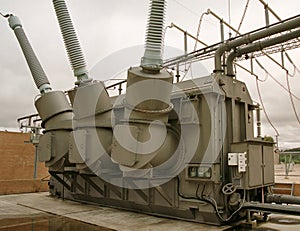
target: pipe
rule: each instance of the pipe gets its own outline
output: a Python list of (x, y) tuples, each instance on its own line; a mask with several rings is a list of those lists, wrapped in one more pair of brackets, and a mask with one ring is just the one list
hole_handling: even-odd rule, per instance
[(259, 104), (258, 104), (256, 109), (256, 113), (257, 119), (256, 118), (257, 122), (257, 137), (259, 138), (263, 137), (261, 135), (261, 112), (260, 114), (261, 109)]
[(281, 194), (269, 194), (266, 199), (268, 203), (273, 203), (271, 202), (280, 203), (296, 204), (300, 204), (300, 197), (296, 196), (285, 195)]
[(77, 78), (78, 82), (76, 84), (83, 82), (89, 81), (88, 73), (84, 56), (78, 39), (75, 30), (69, 13), (66, 5), (65, 0), (53, 0), (53, 4), (59, 24), (60, 28), (68, 55), (74, 74)]
[(30, 70), (33, 77), (35, 83), (41, 94), (42, 93), (43, 94), (47, 92), (52, 90), (48, 79), (37, 57), (34, 52), (26, 35), (22, 27), (22, 25), (18, 17), (12, 15), (8, 18), (9, 24), (10, 28), (11, 27), (15, 34), (22, 50)]
[(265, 203), (251, 202), (248, 202), (244, 203), (243, 209), (245, 209), (248, 211), (258, 211), (271, 212), (283, 214), (294, 215), (299, 215), (300, 213), (300, 208), (299, 206), (281, 205)]
[(162, 66), (162, 57), (163, 41), (164, 23), (166, 3), (166, 0), (151, 0), (150, 7), (150, 11), (148, 21), (148, 25), (146, 39), (145, 50), (144, 55), (141, 60), (141, 66), (145, 72), (146, 69), (151, 72), (159, 72)]
[(230, 53), (228, 57), (226, 62), (227, 68), (227, 76), (234, 76), (233, 63), (234, 59), (244, 54), (250, 53), (256, 51), (261, 50), (267, 47), (282, 43), (295, 38), (300, 37), (300, 29), (298, 29), (287, 34), (281, 35), (277, 37), (260, 41), (257, 42), (236, 50)]
[(230, 41), (228, 41), (220, 45), (215, 54), (215, 68), (214, 72), (216, 73), (223, 72), (221, 58), (223, 54), (227, 51), (229, 51), (234, 48), (238, 47), (244, 44), (248, 44), (260, 39), (279, 33), (293, 29), (299, 27), (300, 23), (300, 18), (298, 15), (298, 17), (286, 20), (269, 27), (266, 29), (255, 32), (248, 34), (246, 34), (234, 40)]

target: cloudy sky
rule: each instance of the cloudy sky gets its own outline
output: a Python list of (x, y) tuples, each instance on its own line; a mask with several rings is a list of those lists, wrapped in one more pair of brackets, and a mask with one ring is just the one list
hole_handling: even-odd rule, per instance
[[(66, 0), (89, 66), (91, 70), (108, 57), (132, 47), (140, 47), (144, 42), (148, 8), (148, 0)], [(24, 1), (16, 0), (0, 0), (0, 13), (12, 13), (18, 16), (21, 20), (26, 33), (51, 83), (53, 89), (66, 90), (72, 88), (75, 80), (69, 65), (51, 0), (28, 0)], [(12, 30), (8, 26), (7, 19), (0, 17), (0, 66), (1, 74), (0, 97), (0, 130), (6, 129), (10, 130), (18, 128), (17, 118), (36, 112), (33, 104), (34, 98), (38, 93), (33, 82), (28, 68)], [(166, 22), (168, 26), (172, 21), (195, 36), (197, 29), (200, 15), (210, 9), (226, 21), (230, 22), (234, 28), (238, 28), (247, 0), (168, 0)], [(259, 84), (266, 110), (272, 122), (280, 134), (279, 139), (281, 147), (300, 147), (300, 126), (292, 109), (289, 94), (269, 76), (266, 81)], [(258, 0), (250, 0), (245, 18), (239, 32), (244, 33), (265, 26), (264, 6)], [(199, 38), (210, 45), (220, 41), (220, 35), (219, 22), (211, 15), (206, 15), (203, 19)], [(300, 11), (300, 0), (265, 0), (274, 11), (283, 19), (298, 15)], [(283, 86), (287, 86), (285, 72), (279, 67), (263, 56), (259, 60), (266, 68)], [(167, 29), (165, 41), (167, 46), (183, 50), (183, 34), (174, 29)], [(238, 68), (237, 78), (246, 82), (254, 101), (259, 102), (259, 98), (256, 89), (255, 78)], [(299, 98), (294, 98), (295, 107), (300, 117), (300, 73), (296, 72), (295, 76), (289, 78), (292, 92)], [(263, 134), (272, 136), (276, 134), (263, 115)], [(300, 59), (299, 48), (288, 52), (300, 70)], [(213, 65), (212, 61), (204, 61), (203, 65), (208, 73), (212, 72)], [(267, 75), (256, 65), (254, 69), (261, 79), (265, 79)], [(292, 73), (294, 68), (285, 58), (285, 66)], [(102, 74), (93, 78), (104, 80), (112, 77)], [(195, 42), (189, 40), (189, 50), (192, 51)], [(271, 56), (281, 62), (279, 53)], [(275, 18), (270, 16), (270, 23), (277, 22)], [(249, 62), (241, 62), (245, 67), (249, 67)], [(225, 29), (225, 35), (228, 39), (229, 29)], [(197, 77), (197, 70), (193, 72), (193, 77)], [(138, 61), (129, 65), (137, 65)], [(200, 71), (199, 75), (205, 73)]]

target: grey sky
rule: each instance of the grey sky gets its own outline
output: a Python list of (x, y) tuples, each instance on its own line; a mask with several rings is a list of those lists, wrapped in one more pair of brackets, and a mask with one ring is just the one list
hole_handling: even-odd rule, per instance
[[(144, 0), (66, 0), (90, 69), (107, 56), (122, 49), (143, 44), (144, 40), (149, 0)], [(24, 1), (16, 0), (0, 0), (0, 13), (12, 13), (18, 16), (21, 20), (26, 33), (54, 89), (66, 90), (72, 88), (75, 80), (68, 62), (51, 0), (28, 0)], [(36, 112), (33, 104), (34, 98), (38, 93), (34, 85), (28, 68), (12, 30), (8, 26), (7, 20), (0, 17), (0, 64), (1, 76), (0, 99), (0, 128), (17, 128), (16, 118)], [(300, 146), (300, 126), (293, 113), (288, 93), (281, 88), (269, 77), (266, 82), (260, 84), (265, 106), (272, 121), (280, 133), (280, 145), (284, 147), (291, 147)], [(195, 35), (200, 15), (209, 8), (229, 22), (228, 7), (228, 0), (168, 0), (166, 23), (168, 25), (173, 22)], [(244, 22), (241, 28), (241, 34), (265, 26), (264, 15), (264, 9), (259, 0), (251, 0)], [(283, 19), (300, 14), (300, 0), (266, 0), (276, 13)], [(209, 44), (220, 42), (219, 22), (210, 15), (204, 17), (199, 38)], [(246, 0), (231, 0), (231, 12), (230, 17), (232, 25), (237, 28), (241, 19), (246, 2)], [(174, 29), (169, 29), (166, 34), (165, 44), (183, 50), (183, 39), (182, 34)], [(264, 57), (259, 59), (281, 83), (286, 87), (285, 72)], [(246, 82), (254, 100), (258, 101), (254, 78), (238, 68), (238, 79)], [(290, 79), (291, 89), (300, 98), (300, 73), (296, 73), (295, 77)], [(275, 136), (275, 132), (266, 121), (263, 114), (263, 134)], [(300, 61), (299, 48), (288, 52), (295, 62), (300, 68)], [(209, 72), (212, 72), (212, 62), (206, 60), (203, 64)], [(256, 73), (264, 80), (265, 73), (255, 66)], [(300, 102), (295, 100), (296, 108), (300, 117)], [(189, 39), (189, 51), (193, 49), (194, 42)], [(293, 68), (286, 59), (286, 66), (292, 72)], [(276, 53), (273, 57), (280, 62), (280, 55)], [(106, 79), (102, 76), (92, 76), (96, 79)], [(271, 17), (271, 23), (275, 23), (276, 19)], [(248, 62), (240, 63), (249, 67)], [(228, 29), (226, 29), (226, 37), (228, 37)]]

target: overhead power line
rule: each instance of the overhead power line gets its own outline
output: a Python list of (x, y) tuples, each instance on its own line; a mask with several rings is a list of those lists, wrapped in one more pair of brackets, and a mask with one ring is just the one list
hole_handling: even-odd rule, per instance
[(194, 15), (198, 17), (199, 15), (199, 14), (191, 9), (180, 2), (176, 0), (172, 0), (175, 2), (179, 5), (184, 8), (188, 11)]

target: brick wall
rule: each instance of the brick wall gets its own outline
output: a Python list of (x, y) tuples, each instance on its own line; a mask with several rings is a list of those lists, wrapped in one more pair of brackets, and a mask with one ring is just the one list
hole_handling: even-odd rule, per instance
[(24, 141), (29, 141), (30, 134), (26, 133), (10, 132), (6, 132), (0, 131), (0, 194), (23, 193), (28, 192), (47, 191), (47, 182), (40, 180), (49, 175), (46, 167), (44, 167), (44, 163), (38, 163), (37, 178), (35, 179), (33, 178), (34, 172), (34, 156), (35, 150), (34, 146), (30, 143), (24, 143)]

